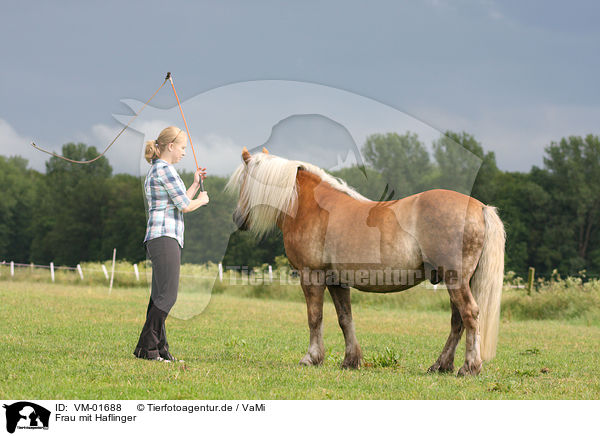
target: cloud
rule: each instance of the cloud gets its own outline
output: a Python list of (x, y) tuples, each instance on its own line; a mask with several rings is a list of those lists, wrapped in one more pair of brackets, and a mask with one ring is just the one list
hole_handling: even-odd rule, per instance
[(33, 148), (31, 144), (32, 139), (29, 137), (23, 136), (16, 131), (6, 120), (0, 118), (0, 155), (5, 156), (21, 156), (29, 161), (29, 167), (41, 171), (45, 171), (45, 162), (47, 159), (48, 155), (42, 153)]
[[(46, 170), (45, 164), (50, 156), (32, 147), (32, 138), (20, 134), (5, 119), (0, 119), (0, 156), (20, 156), (28, 160), (30, 168), (42, 172)], [(118, 139), (105, 155), (113, 168), (113, 173), (127, 173), (139, 175), (140, 171), (140, 158), (142, 151), (143, 135), (134, 130), (127, 129)], [(70, 142), (82, 142), (89, 146), (95, 146), (100, 154), (112, 141), (122, 128), (118, 123), (114, 125), (96, 124), (90, 127), (89, 131), (72, 133)], [(53, 145), (51, 141), (44, 140), (44, 138), (35, 138), (36, 144), (45, 149), (60, 154), (63, 145)], [(144, 123), (144, 127), (151, 132), (158, 131), (164, 127), (164, 122)]]
[[(240, 152), (243, 145), (251, 149), (267, 143), (279, 122), (295, 114), (320, 114), (347, 129), (359, 150), (369, 134), (414, 131), (428, 147), (444, 130), (465, 131), (474, 135), (486, 151), (494, 151), (500, 168), (504, 170), (528, 172), (532, 165), (543, 166), (544, 149), (549, 143), (570, 135), (596, 134), (600, 118), (600, 106), (576, 104), (514, 104), (479, 109), (476, 116), (471, 115), (472, 109), (450, 112), (439, 107), (423, 106), (413, 107), (409, 115), (373, 100), (339, 89), (302, 82), (280, 81), (257, 81), (232, 84), (197, 95), (183, 103), (199, 165), (208, 169), (209, 175), (229, 175), (239, 163)], [(118, 139), (106, 155), (114, 172), (145, 176), (149, 167), (143, 156), (144, 141), (156, 138), (162, 129), (170, 125), (184, 126), (177, 106), (161, 109), (148, 106), (145, 111)], [(298, 130), (287, 130), (280, 149), (271, 151), (284, 157), (305, 160), (331, 170), (335, 162), (326, 165), (322, 158), (335, 144), (335, 129), (320, 129), (314, 124), (299, 124)], [(32, 168), (43, 172), (48, 156), (32, 148), (27, 133), (18, 132), (5, 120), (0, 119), (0, 155), (19, 155), (28, 159)], [(130, 115), (116, 115), (114, 124), (97, 123), (82, 131), (66, 134), (69, 140), (95, 146), (101, 153), (130, 119)], [(191, 172), (196, 168), (190, 146), (188, 152), (178, 167)], [(35, 142), (43, 147), (52, 149), (51, 142), (38, 137)], [(135, 109), (136, 101), (130, 100), (123, 102)], [(311, 153), (307, 156), (297, 156), (298, 150)], [(320, 148), (306, 146), (310, 141)], [(339, 153), (343, 160), (348, 155)], [(60, 146), (53, 149), (60, 153)]]
[[(219, 156), (223, 154), (230, 156), (240, 155), (243, 146), (236, 143), (232, 138), (219, 135), (220, 134), (211, 133), (202, 137), (198, 140), (192, 138), (195, 145), (199, 166), (207, 168), (210, 175), (229, 175), (232, 171), (241, 161), (235, 160), (232, 162), (225, 162)], [(189, 164), (186, 169), (193, 170), (196, 168), (189, 168)], [(190, 155), (191, 153), (187, 155), (193, 159)]]
[[(151, 120), (143, 120), (133, 128), (128, 128), (117, 140), (109, 150), (106, 155), (115, 173), (127, 173), (139, 176), (145, 176), (149, 167), (144, 155), (145, 141), (155, 139), (165, 127), (178, 123), (168, 119), (155, 119)], [(242, 147), (231, 138), (215, 133), (210, 133), (199, 136), (192, 134), (192, 141), (199, 166), (208, 168), (209, 174), (214, 175), (229, 175), (239, 162), (224, 161), (222, 156), (229, 156), (239, 154)], [(82, 133), (78, 135), (79, 140), (89, 145), (94, 145), (100, 153), (112, 141), (122, 128), (122, 125), (111, 126), (104, 124), (95, 124), (88, 133)], [(176, 167), (190, 172), (195, 170), (195, 164), (192, 149), (188, 144), (186, 156)]]
[[(143, 157), (143, 145), (144, 135), (132, 129), (127, 129), (115, 142), (105, 155), (113, 169), (113, 173), (127, 173), (136, 175), (145, 174), (146, 170), (141, 172), (142, 162), (147, 165)], [(45, 164), (50, 156), (32, 147), (32, 138), (18, 133), (5, 119), (0, 119), (0, 155), (8, 157), (18, 155), (28, 160), (30, 168), (45, 173)], [(71, 135), (69, 142), (82, 142), (89, 146), (94, 146), (100, 154), (113, 140), (122, 128), (120, 124), (109, 125), (100, 123), (91, 126), (88, 131), (76, 132)], [(165, 121), (145, 121), (141, 126), (153, 137), (157, 136), (161, 129), (165, 127)], [(44, 140), (44, 138), (35, 138), (36, 144), (45, 149), (60, 154), (63, 145), (53, 145), (51, 141)]]
[[(144, 140), (144, 135), (138, 131), (128, 128), (118, 138), (105, 155), (113, 169), (113, 173), (127, 173), (135, 175), (145, 175), (146, 171), (141, 172), (143, 156)], [(102, 124), (100, 123), (92, 126), (89, 131), (77, 134), (78, 140), (96, 148), (100, 154), (111, 143), (123, 128), (118, 122), (113, 125)], [(153, 135), (157, 135), (165, 125), (163, 121), (156, 120), (143, 122), (143, 129)]]
[(600, 106), (568, 105), (530, 105), (518, 107), (503, 108), (481, 111), (477, 117), (467, 118), (459, 114), (444, 112), (437, 109), (423, 108), (417, 111), (421, 119), (435, 126), (442, 131), (449, 130), (457, 132), (464, 131), (474, 135), (486, 151), (494, 151), (498, 165), (503, 170), (528, 172), (532, 165), (543, 166), (544, 148), (552, 142), (568, 136), (585, 136), (590, 133), (597, 134), (597, 127), (600, 122)]

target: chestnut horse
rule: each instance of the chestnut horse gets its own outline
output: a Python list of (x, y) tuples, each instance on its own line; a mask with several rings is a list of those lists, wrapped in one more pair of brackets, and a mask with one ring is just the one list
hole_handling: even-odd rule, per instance
[(427, 191), (394, 201), (375, 202), (364, 197), (342, 182), (312, 164), (288, 160), (268, 154), (268, 150), (252, 155), (244, 148), (242, 155), (243, 162), (230, 177), (226, 190), (240, 194), (233, 218), (238, 228), (261, 236), (276, 226), (282, 231), (286, 254), (291, 265), (299, 271), (301, 286), (306, 298), (310, 336), (309, 349), (299, 363), (306, 365), (318, 365), (323, 362), (322, 313), (325, 286), (329, 289), (345, 340), (344, 368), (357, 368), (361, 365), (362, 355), (355, 333), (351, 310), (350, 286), (362, 291), (385, 293), (405, 290), (427, 279), (433, 283), (444, 282), (449, 293), (452, 312), (450, 334), (440, 355), (429, 371), (449, 372), (454, 370), (454, 355), (462, 334), (466, 330), (466, 360), (457, 375), (475, 375), (480, 373), (483, 361), (495, 357), (503, 278), (505, 234), (503, 225), (494, 208), (457, 192), (439, 189)]

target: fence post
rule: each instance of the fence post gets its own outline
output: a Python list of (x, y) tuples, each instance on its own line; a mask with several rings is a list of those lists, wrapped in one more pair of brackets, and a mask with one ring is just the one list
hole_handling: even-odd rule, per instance
[(528, 276), (527, 291), (528, 295), (531, 295), (531, 292), (533, 288), (534, 277), (535, 273), (535, 268), (533, 267), (529, 267)]
[(219, 263), (218, 266), (219, 279), (221, 283), (223, 280), (223, 270), (222, 263)]
[(268, 267), (269, 279), (269, 283), (272, 283), (273, 279), (273, 274), (272, 267), (270, 264)]
[(111, 293), (113, 285), (114, 276), (115, 268), (116, 252), (116, 248), (114, 248), (113, 251), (112, 268), (110, 282), (109, 290), (109, 294)]
[(53, 283), (55, 280), (54, 264), (52, 261), (50, 264), (51, 279)]
[(77, 264), (77, 269), (80, 276), (81, 280), (84, 280), (84, 278), (81, 266), (80, 264)]
[(10, 267), (11, 277), (14, 277), (14, 261), (11, 261), (10, 263)]
[(139, 272), (137, 264), (133, 264), (134, 271), (136, 278), (137, 282), (138, 281), (140, 280), (139, 276)]
[(106, 279), (108, 280), (109, 278), (107, 270), (105, 265), (103, 263), (101, 266)]

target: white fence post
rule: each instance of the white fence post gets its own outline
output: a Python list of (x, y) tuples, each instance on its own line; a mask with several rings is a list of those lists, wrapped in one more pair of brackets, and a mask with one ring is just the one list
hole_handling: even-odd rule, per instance
[(218, 265), (219, 277), (221, 283), (223, 280), (223, 270), (222, 263), (219, 263)]
[(273, 275), (272, 266), (270, 265), (268, 266), (269, 278), (269, 282), (272, 283), (273, 279)]
[(11, 276), (14, 277), (14, 261), (11, 261), (10, 264), (10, 268)]
[(50, 264), (51, 279), (53, 283), (55, 280), (54, 264), (52, 261)]
[(81, 280), (84, 280), (84, 278), (81, 266), (80, 264), (77, 264), (77, 269), (80, 276)]
[(139, 276), (139, 272), (137, 264), (133, 264), (134, 271), (136, 278), (137, 282), (138, 281), (140, 280)]
[(108, 272), (105, 265), (103, 263), (101, 266), (106, 279), (108, 280), (109, 279)]
[(113, 251), (112, 268), (110, 282), (109, 290), (109, 294), (111, 293), (113, 285), (114, 276), (115, 268), (116, 253), (116, 249), (115, 247)]

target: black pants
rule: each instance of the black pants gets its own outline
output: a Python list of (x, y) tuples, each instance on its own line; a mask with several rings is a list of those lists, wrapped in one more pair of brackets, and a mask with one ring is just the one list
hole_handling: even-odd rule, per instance
[(147, 252), (152, 264), (152, 289), (146, 316), (146, 321), (142, 329), (139, 340), (134, 353), (136, 357), (153, 359), (159, 356), (167, 359), (171, 358), (165, 330), (165, 321), (169, 312), (176, 301), (179, 281), (181, 252), (181, 248), (175, 239), (168, 237), (161, 237), (147, 241), (146, 246)]

